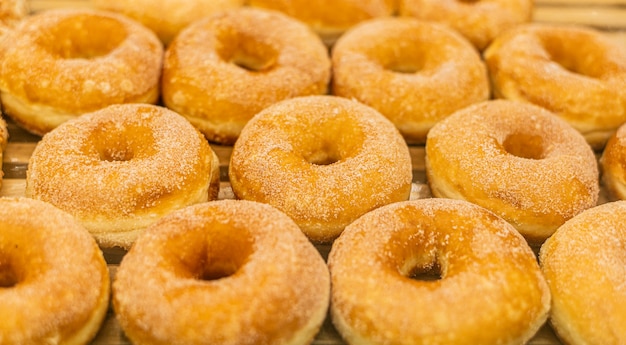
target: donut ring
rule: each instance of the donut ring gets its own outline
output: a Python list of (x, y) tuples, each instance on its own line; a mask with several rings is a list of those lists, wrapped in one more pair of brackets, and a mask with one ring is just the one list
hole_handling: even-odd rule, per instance
[(542, 108), (530, 104), (501, 100), (496, 100), (477, 104), (457, 112), (434, 126), (427, 138), (425, 164), (428, 182), (434, 196), (466, 200), (489, 209), (514, 225), (532, 245), (540, 244), (567, 220), (586, 209), (596, 205), (599, 196), (598, 168), (594, 153), (581, 135), (564, 121)]
[(614, 200), (626, 199), (626, 126), (622, 125), (612, 136), (606, 144), (599, 162), (602, 170), (602, 181), (604, 186), (608, 192), (610, 198)]
[(14, 198), (2, 197), (0, 201), (0, 275), (0, 299), (2, 303), (0, 310), (0, 344), (87, 344), (95, 337), (108, 311), (110, 286), (108, 268), (101, 252), (91, 235), (69, 215), (46, 203), (26, 198)]
[(499, 0), (477, 1), (447, 0), (400, 0), (399, 15), (415, 17), (421, 20), (438, 22), (449, 26), (458, 31), (473, 43), (478, 50), (482, 51), (500, 34), (518, 25), (529, 22), (532, 18), (533, 6), (533, 0)]
[(26, 0), (3, 0), (0, 4), (0, 38), (8, 31), (14, 27), (25, 17), (29, 14), (29, 8), (28, 4)]
[(607, 140), (626, 119), (626, 49), (594, 29), (576, 26), (540, 24), (529, 24), (510, 31), (497, 38), (484, 54), (493, 85), (496, 97), (532, 103), (546, 108), (564, 119), (584, 135), (591, 146), (595, 149), (603, 148)]
[(162, 42), (167, 46), (181, 30), (195, 21), (219, 11), (242, 6), (244, 2), (243, 0), (188, 0), (184, 1), (172, 0), (162, 0), (158, 1), (148, 0), (135, 0), (131, 1), (119, 0), (92, 0), (91, 3), (98, 8), (121, 13), (126, 15), (138, 21), (156, 33)]
[(248, 5), (279, 11), (307, 24), (314, 31), (320, 36), (326, 45), (330, 47), (342, 34), (355, 25), (361, 22), (375, 18), (392, 16), (395, 10), (394, 0), (360, 0), (360, 1), (348, 0), (250, 0)]
[(164, 218), (146, 231), (124, 257), (118, 270), (113, 285), (113, 305), (123, 330), (133, 343), (170, 344), (307, 344), (312, 341), (326, 316), (329, 300), (330, 283), (328, 270), (322, 257), (296, 226), (286, 215), (267, 205), (246, 201), (222, 200), (188, 207)]
[(26, 177), (26, 195), (49, 202), (75, 216), (96, 238), (102, 247), (118, 246), (128, 248), (140, 232), (165, 214), (188, 205), (217, 198), (219, 186), (219, 166), (217, 157), (201, 134), (181, 116), (164, 108), (151, 105), (128, 104), (111, 106), (67, 122), (43, 137), (31, 156)]
[(367, 21), (355, 27), (342, 36), (335, 45), (332, 52), (333, 76), (333, 93), (339, 96), (356, 99), (378, 110), (395, 124), (408, 142), (423, 144), (429, 129), (439, 120), (468, 105), (489, 99), (490, 90), (486, 67), (480, 56), (468, 41), (444, 25), (419, 21), (411, 18), (386, 18)]
[(162, 45), (154, 34), (139, 24), (120, 15), (84, 9), (80, 10), (64, 9), (42, 12), (24, 19), (22, 25), (9, 33), (0, 43), (0, 98), (6, 114), (27, 130), (35, 134), (42, 135), (66, 121), (84, 113), (97, 110), (112, 104), (125, 103), (155, 103), (159, 95), (159, 82), (163, 50)]
[(295, 98), (281, 102), (262, 111), (248, 123), (233, 148), (229, 168), (229, 176), (233, 192), (237, 198), (268, 203), (289, 215), (313, 242), (329, 242), (338, 236), (345, 226), (366, 212), (389, 203), (409, 199), (412, 176), (411, 161), (407, 145), (393, 124), (373, 109), (355, 101), (333, 96), (310, 96)]
[[(331, 277), (331, 309), (332, 321), (343, 338), (350, 344), (522, 344), (533, 336), (547, 319), (550, 305), (550, 292), (531, 249), (511, 225), (487, 210), (465, 201), (431, 198), (396, 203), (376, 209), (350, 224), (332, 246), (328, 261)], [(414, 275), (429, 273), (441, 274), (439, 279), (426, 281)]]
[(282, 100), (293, 97), (326, 93), (330, 77), (330, 60), (327, 50), (318, 37), (303, 24), (278, 12), (249, 8), (241, 8), (222, 12), (188, 26), (171, 44), (166, 51), (162, 86), (163, 100), (166, 106), (185, 116), (211, 141), (232, 145), (249, 119), (265, 107)]
[(623, 288), (626, 284), (626, 262), (623, 249), (626, 245), (626, 201), (617, 201), (592, 208), (574, 217), (557, 230), (553, 236), (548, 239), (541, 249), (540, 258), (541, 267), (552, 293), (551, 323), (560, 338), (568, 344), (620, 344), (626, 337), (626, 293)]

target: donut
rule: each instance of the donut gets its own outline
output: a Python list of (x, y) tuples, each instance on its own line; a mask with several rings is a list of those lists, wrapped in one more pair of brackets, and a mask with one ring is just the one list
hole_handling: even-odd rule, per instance
[(169, 44), (178, 33), (184, 28), (195, 21), (219, 11), (244, 5), (244, 0), (188, 0), (184, 1), (172, 0), (163, 0), (159, 1), (147, 0), (136, 0), (132, 1), (118, 0), (91, 0), (91, 3), (97, 8), (121, 13), (130, 17), (138, 21), (148, 28), (155, 32), (160, 39), (165, 45)]
[(303, 24), (278, 12), (249, 8), (240, 8), (222, 12), (194, 23), (181, 32), (166, 50), (162, 84), (163, 101), (166, 106), (185, 116), (211, 141), (224, 144), (233, 144), (248, 120), (265, 107), (282, 100), (293, 97), (326, 93), (330, 77), (330, 59), (327, 51), (320, 39)]
[(346, 31), (356, 24), (370, 19), (382, 17), (388, 17), (394, 14), (395, 10), (394, 0), (362, 0), (358, 1), (352, 0), (248, 0), (250, 6), (280, 11), (306, 24), (320, 36), (327, 46), (332, 46), (337, 39)]
[(25, 17), (29, 14), (29, 8), (28, 4), (26, 0), (3, 0), (0, 3), (0, 39), (6, 33), (14, 27)]
[(6, 123), (0, 114), (0, 189), (2, 185), (2, 177), (4, 176), (4, 172), (1, 168), (3, 160), (3, 154), (6, 148), (9, 135)]
[(394, 203), (371, 211), (350, 224), (333, 244), (328, 259), (332, 287), (330, 310), (333, 324), (348, 344), (522, 344), (527, 342), (547, 320), (550, 306), (550, 293), (533, 252), (522, 237), (510, 224), (486, 209), (465, 201), (449, 199), (431, 198)]
[(364, 22), (345, 33), (334, 46), (332, 52), (333, 80), (332, 84), (333, 94), (344, 97), (353, 98), (376, 109), (392, 121), (409, 143), (424, 144), (428, 131), (435, 123), (456, 111), (469, 105), (490, 99), (490, 88), (486, 67), (477, 51), (466, 39), (451, 29), (439, 24), (420, 21), (412, 18), (380, 18)]
[(263, 110), (248, 123), (233, 148), (229, 166), (229, 177), (234, 196), (240, 199), (251, 200), (270, 204), (290, 216), (300, 227), (310, 240), (320, 243), (333, 241), (348, 224), (365, 213), (386, 204), (408, 199), (411, 191), (412, 171), (411, 160), (407, 145), (393, 124), (375, 110), (358, 102), (335, 96), (309, 96), (295, 98), (278, 103)]
[(564, 121), (543, 108), (530, 104), (504, 100), (492, 100), (467, 107), (436, 124), (429, 132), (425, 148), (425, 166), (428, 183), (434, 196), (465, 200), (475, 203), (492, 211), (512, 224), (533, 245), (539, 245), (567, 220), (586, 209), (596, 205), (599, 197), (599, 173), (594, 153), (581, 135)]
[(186, 207), (163, 218), (140, 236), (135, 244), (122, 260), (113, 283), (113, 306), (122, 328), (132, 342), (140, 344), (310, 344), (326, 317), (329, 300), (330, 282), (328, 269), (321, 255), (302, 233), (296, 224), (283, 213), (268, 205), (247, 201), (221, 200)]
[(603, 148), (611, 134), (626, 121), (626, 49), (598, 30), (580, 26), (559, 24), (528, 24), (508, 32), (498, 37), (486, 51), (484, 55), (496, 97), (532, 103), (546, 108), (562, 118), (583, 134), (593, 148), (599, 150)]
[(558, 229), (542, 246), (539, 257), (542, 270), (553, 296), (550, 318), (552, 327), (564, 342), (571, 345), (586, 344), (621, 344), (626, 338), (626, 292), (626, 259), (624, 255), (626, 244), (626, 201), (618, 201), (603, 204), (587, 210), (571, 219)]
[(608, 197), (612, 200), (622, 200), (626, 199), (626, 125), (622, 125), (618, 129), (609, 139), (600, 157), (599, 163), (600, 163), (602, 183), (608, 193)]
[(22, 25), (8, 33), (4, 40), (0, 41), (0, 100), (6, 114), (27, 130), (38, 135), (43, 135), (64, 122), (85, 113), (97, 110), (112, 104), (129, 103), (155, 103), (159, 96), (159, 81), (162, 64), (163, 47), (157, 37), (150, 31), (136, 22), (117, 14), (83, 9), (63, 9), (40, 12), (23, 20)]
[(68, 214), (46, 203), (31, 199), (2, 197), (0, 201), (0, 313), (0, 344), (88, 344), (95, 337), (106, 315), (109, 304), (110, 283), (108, 268), (101, 252), (91, 235)]
[(91, 232), (102, 247), (130, 247), (139, 233), (164, 215), (182, 207), (216, 198), (219, 187), (219, 167), (218, 158), (202, 135), (180, 115), (161, 107), (145, 104), (122, 104), (111, 106), (66, 122), (44, 136), (35, 149), (29, 161), (26, 179), (26, 195), (50, 203), (74, 216)]
[(399, 15), (404, 16), (409, 16), (424, 20), (442, 23), (456, 30), (472, 42), (477, 49), (482, 51), (500, 34), (508, 30), (531, 21), (534, 6), (532, 0), (501, 0), (479, 1), (451, 0), (399, 0)]

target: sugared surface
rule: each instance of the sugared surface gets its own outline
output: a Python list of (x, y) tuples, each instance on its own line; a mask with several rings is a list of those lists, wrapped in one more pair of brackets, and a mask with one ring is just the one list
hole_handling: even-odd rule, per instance
[(626, 201), (618, 201), (601, 205), (581, 213), (560, 227), (541, 249), (540, 257), (542, 269), (553, 295), (551, 322), (560, 337), (570, 345), (587, 344), (591, 345), (622, 344), (626, 336)]
[(191, 344), (309, 344), (313, 339), (325, 318), (329, 300), (330, 280), (324, 260), (291, 219), (271, 206), (248, 201), (223, 200), (195, 205), (171, 214), (148, 229), (138, 240), (122, 261), (113, 284), (114, 307), (123, 328), (134, 343), (168, 344), (178, 343)]
[[(465, 201), (435, 198), (396, 203), (382, 207), (367, 214), (350, 224), (333, 244), (328, 260), (332, 282), (331, 314), (333, 322), (346, 341), (351, 344), (522, 344), (535, 334), (547, 318), (550, 304), (550, 293), (533, 253), (522, 236), (508, 223), (487, 210)], [(424, 280), (414, 275), (423, 273), (435, 273), (435, 280)]]

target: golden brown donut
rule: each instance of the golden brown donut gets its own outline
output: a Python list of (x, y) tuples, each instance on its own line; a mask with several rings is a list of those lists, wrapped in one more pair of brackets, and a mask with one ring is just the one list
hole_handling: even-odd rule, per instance
[(89, 233), (68, 214), (46, 203), (26, 198), (14, 198), (2, 197), (0, 201), (0, 301), (0, 344), (89, 344), (98, 331), (106, 315), (109, 304), (110, 281), (108, 269), (102, 253)]
[(530, 104), (503, 100), (495, 100), (477, 104), (459, 111), (435, 125), (429, 133), (426, 145), (425, 165), (428, 182), (434, 196), (466, 200), (487, 208), (513, 224), (532, 245), (539, 245), (567, 220), (586, 209), (596, 205), (599, 195), (598, 167), (593, 151), (578, 132), (561, 119), (544, 109)]
[(424, 144), (429, 129), (439, 120), (468, 105), (487, 100), (491, 94), (486, 67), (478, 53), (468, 41), (451, 29), (440, 24), (424, 22), (411, 18), (385, 18), (367, 21), (351, 29), (338, 40), (332, 51), (333, 79), (333, 94), (356, 99), (378, 110), (395, 124), (408, 142)]
[(248, 201), (222, 200), (188, 207), (165, 217), (142, 234), (129, 252), (124, 256), (113, 284), (113, 305), (123, 330), (134, 344), (310, 344), (326, 316), (329, 301), (330, 285), (329, 273), (322, 257), (290, 218), (271, 206)]
[(393, 15), (395, 8), (394, 0), (249, 0), (249, 5), (257, 7), (280, 11), (306, 24), (310, 27), (320, 36), (327, 46), (332, 46), (335, 41), (346, 31), (353, 26), (363, 21), (380, 17), (387, 17)]
[(7, 115), (30, 132), (41, 135), (51, 130), (60, 124), (81, 114), (103, 108), (111, 104), (126, 103), (155, 103), (159, 95), (159, 80), (162, 63), (163, 48), (157, 37), (150, 31), (136, 22), (117, 14), (83, 9), (64, 9), (41, 12), (25, 19), (19, 27), (7, 34), (6, 38), (0, 42), (0, 100)]
[(559, 336), (565, 343), (573, 345), (583, 344), (590, 345), (622, 344), (626, 338), (626, 258), (624, 254), (626, 246), (626, 201), (617, 201), (592, 208), (574, 217), (558, 229), (553, 236), (549, 238), (541, 248), (540, 259), (542, 270), (550, 288), (553, 298), (550, 319), (553, 327)]
[(600, 159), (600, 163), (602, 179), (603, 184), (607, 191), (610, 199), (615, 200), (621, 199), (622, 200), (626, 199), (626, 125), (622, 125), (618, 129), (611, 137), (608, 141), (604, 149)]
[(167, 45), (184, 28), (196, 20), (203, 18), (219, 11), (242, 6), (245, 0), (188, 0), (184, 1), (174, 0), (162, 0), (158, 1), (150, 0), (135, 0), (131, 1), (123, 0), (91, 0), (91, 3), (97, 8), (122, 13), (138, 21), (156, 33), (162, 42)]
[(330, 59), (326, 49), (318, 37), (303, 24), (278, 12), (247, 8), (242, 8), (223, 12), (196, 22), (184, 30), (166, 50), (162, 84), (163, 100), (166, 106), (187, 117), (209, 140), (226, 144), (233, 144), (247, 121), (264, 108), (281, 100), (293, 97), (326, 93), (330, 75)]
[(332, 321), (343, 338), (350, 344), (523, 344), (533, 336), (547, 319), (550, 305), (550, 294), (533, 252), (519, 233), (509, 224), (489, 211), (465, 201), (431, 198), (390, 204), (366, 214), (348, 226), (333, 244), (328, 261), (331, 277), (331, 309)]
[(386, 204), (409, 199), (413, 169), (407, 145), (393, 124), (375, 110), (355, 101), (333, 96), (309, 96), (286, 100), (263, 110), (248, 123), (233, 148), (229, 168), (229, 176), (233, 192), (237, 198), (268, 203), (289, 215), (313, 242), (329, 242), (336, 238), (347, 225), (366, 212)]
[(26, 0), (2, 0), (0, 3), (0, 38), (19, 23), (21, 20), (29, 14), (29, 8), (28, 4)]
[(2, 167), (4, 150), (6, 149), (8, 139), (9, 135), (7, 128), (6, 122), (4, 120), (0, 114), (0, 189), (2, 185), (2, 178), (4, 175), (4, 173), (1, 167)]
[(164, 215), (182, 207), (216, 198), (219, 187), (219, 168), (218, 159), (203, 136), (181, 116), (167, 109), (147, 104), (127, 104), (110, 106), (67, 122), (45, 135), (36, 147), (30, 158), (26, 182), (26, 195), (49, 202), (75, 216), (95, 237), (101, 246), (128, 248), (141, 231)]
[(423, 20), (438, 22), (449, 26), (458, 31), (472, 42), (476, 48), (482, 51), (500, 34), (516, 26), (529, 22), (532, 18), (533, 6), (533, 0), (496, 0), (478, 1), (456, 0), (400, 0), (399, 7), (400, 16), (411, 16)]
[(569, 25), (529, 24), (506, 33), (497, 38), (484, 54), (493, 85), (496, 97), (532, 103), (546, 108), (564, 119), (584, 135), (594, 150), (603, 148), (609, 136), (622, 124), (626, 121), (626, 49), (598, 31), (590, 28)]

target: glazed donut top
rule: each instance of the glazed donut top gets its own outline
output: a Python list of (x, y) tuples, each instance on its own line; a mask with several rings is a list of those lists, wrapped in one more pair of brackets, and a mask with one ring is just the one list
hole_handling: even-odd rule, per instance
[(559, 25), (534, 23), (520, 26), (499, 36), (484, 53), (485, 58), (494, 86), (494, 93), (497, 97), (529, 102), (546, 108), (564, 119), (583, 134), (594, 149), (602, 148), (608, 138), (622, 123), (626, 122), (626, 49), (598, 31), (590, 28), (573, 25)]
[(124, 16), (108, 12), (83, 9), (62, 9), (42, 12), (26, 18), (16, 30), (11, 31), (0, 47), (0, 90), (29, 102), (62, 108), (75, 113), (82, 113), (99, 109), (106, 100), (110, 103), (125, 103), (145, 96), (158, 82), (162, 60), (163, 47), (155, 34), (136, 22)]

